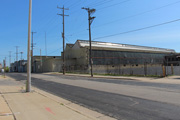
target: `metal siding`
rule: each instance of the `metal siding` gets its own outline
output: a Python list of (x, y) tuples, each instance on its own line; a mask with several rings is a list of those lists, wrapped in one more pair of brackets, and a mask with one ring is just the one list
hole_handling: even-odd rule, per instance
[(95, 65), (110, 65), (127, 64), (135, 64), (133, 65), (140, 64), (148, 63), (155, 64), (162, 64), (164, 60), (164, 57), (166, 54), (155, 53), (135, 52), (116, 51), (99, 50), (94, 50), (92, 51), (93, 63)]

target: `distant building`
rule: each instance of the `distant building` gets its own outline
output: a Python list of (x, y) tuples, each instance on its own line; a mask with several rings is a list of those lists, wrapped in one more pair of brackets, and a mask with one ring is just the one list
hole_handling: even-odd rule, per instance
[[(176, 53), (174, 49), (169, 49), (153, 47), (139, 46), (135, 45), (119, 44), (106, 42), (102, 42), (92, 41), (92, 57), (93, 69), (93, 73), (102, 74), (107, 74), (130, 75), (164, 75), (165, 71), (168, 74), (174, 74), (179, 75), (180, 67), (172, 67), (172, 65), (180, 65), (180, 55)], [(65, 53), (65, 71), (67, 72), (90, 73), (90, 68), (89, 53), (90, 49), (89, 45), (89, 41), (85, 40), (78, 40), (73, 44), (66, 44)], [(63, 54), (62, 52), (60, 56), (33, 56), (33, 72), (37, 73), (48, 72), (62, 72), (63, 60), (62, 58)], [(17, 61), (11, 64), (11, 72), (27, 72), (27, 61)], [(171, 65), (171, 67), (167, 67), (167, 65)]]
[(18, 61), (13, 62), (15, 63), (11, 63), (11, 67), (9, 68), (13, 69), (10, 71), (14, 72), (18, 72)]
[(34, 68), (33, 66), (34, 70), (32, 70), (36, 73), (49, 72), (61, 72), (62, 68), (62, 61), (61, 56), (33, 56), (33, 62)]
[(18, 72), (27, 72), (27, 60), (21, 60), (19, 61), (18, 62)]
[(10, 72), (15, 72), (14, 69), (14, 63), (11, 63), (10, 66)]
[(27, 60), (18, 60), (20, 61), (15, 61), (15, 62), (10, 64), (10, 72), (27, 72)]
[[(50, 72), (61, 72), (62, 70), (62, 61), (61, 56), (33, 56), (33, 66), (34, 64), (33, 70), (34, 68), (33, 72), (35, 73)], [(16, 61), (13, 63), (11, 63), (10, 67), (10, 71), (13, 72), (27, 72), (27, 60), (19, 60), (21, 61)]]

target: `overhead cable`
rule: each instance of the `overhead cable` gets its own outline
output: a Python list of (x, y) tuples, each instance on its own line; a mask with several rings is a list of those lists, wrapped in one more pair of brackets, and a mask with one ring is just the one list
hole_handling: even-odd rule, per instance
[(114, 34), (101, 37), (99, 37), (92, 40), (107, 38), (108, 37), (118, 36), (116, 35), (118, 35), (130, 33), (139, 31), (152, 28), (164, 25), (176, 22), (180, 21), (180, 19), (175, 19), (177, 20), (174, 20), (167, 22), (162, 23), (150, 26), (137, 29), (131, 30), (124, 32)]

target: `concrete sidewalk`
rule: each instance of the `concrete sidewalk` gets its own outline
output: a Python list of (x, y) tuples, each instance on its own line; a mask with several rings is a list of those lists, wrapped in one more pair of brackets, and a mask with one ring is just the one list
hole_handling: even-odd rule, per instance
[(111, 118), (102, 114), (96, 112), (83, 107), (61, 98), (53, 95), (44, 91), (42, 91), (36, 88), (33, 88), (34, 91), (30, 93), (25, 93), (25, 85), (20, 82), (15, 81), (9, 78), (4, 78), (0, 75), (0, 120), (114, 120), (114, 118)]
[(13, 114), (5, 100), (3, 96), (1, 94), (0, 96), (0, 120), (14, 120), (14, 118)]

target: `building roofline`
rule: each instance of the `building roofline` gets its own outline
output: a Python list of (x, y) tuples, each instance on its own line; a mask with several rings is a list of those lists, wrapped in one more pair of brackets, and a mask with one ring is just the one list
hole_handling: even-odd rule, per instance
[[(92, 41), (92, 47), (106, 48), (117, 49), (122, 49), (135, 50), (139, 50), (144, 51), (142, 50), (147, 51), (162, 52), (175, 53), (175, 50), (171, 49), (163, 48), (154, 47), (142, 46), (134, 45), (124, 44), (116, 43), (104, 42), (96, 41)], [(87, 47), (85, 46), (89, 47), (89, 41), (87, 40), (78, 40), (75, 42), (79, 42), (80, 47)]]
[(68, 43), (65, 44), (71, 48), (75, 45), (74, 44)]

